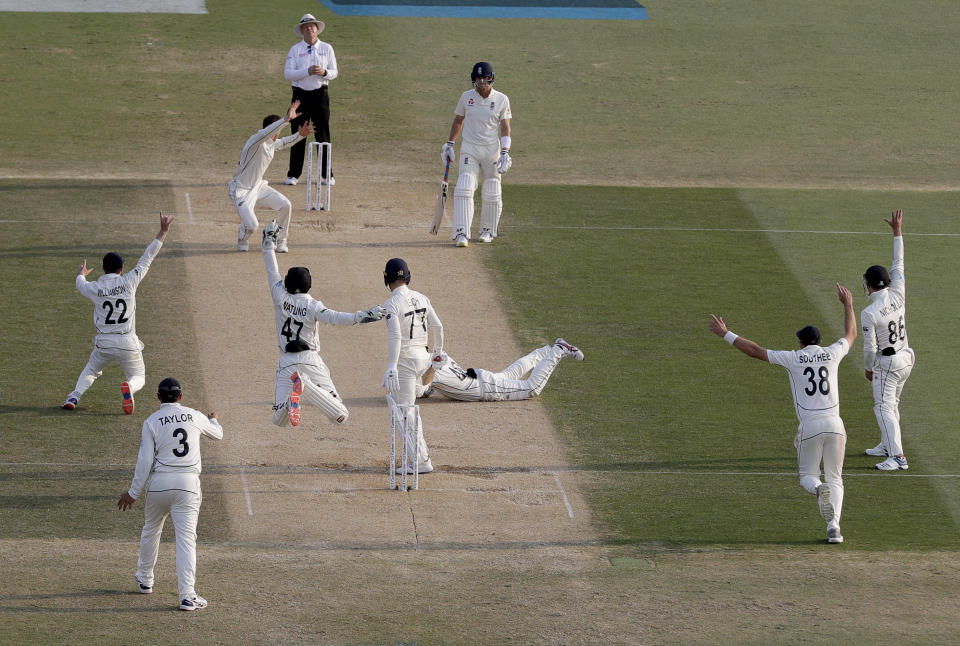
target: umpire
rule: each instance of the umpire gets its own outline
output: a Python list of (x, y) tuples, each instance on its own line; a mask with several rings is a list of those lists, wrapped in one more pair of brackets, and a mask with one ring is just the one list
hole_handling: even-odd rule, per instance
[[(305, 14), (293, 29), (302, 40), (290, 48), (284, 67), (284, 78), (292, 82), (292, 101), (300, 101), (300, 116), (290, 122), (293, 132), (297, 132), (300, 125), (308, 121), (313, 123), (315, 130), (315, 139), (319, 142), (330, 142), (329, 118), (330, 114), (328, 87), (329, 82), (339, 76), (333, 47), (317, 38), (326, 25), (310, 14)], [(306, 138), (291, 147), (286, 184), (295, 186), (302, 172)], [(328, 162), (325, 150), (320, 168), (326, 169)], [(329, 173), (323, 172), (322, 177), (330, 177), (330, 185), (334, 184), (331, 168)]]

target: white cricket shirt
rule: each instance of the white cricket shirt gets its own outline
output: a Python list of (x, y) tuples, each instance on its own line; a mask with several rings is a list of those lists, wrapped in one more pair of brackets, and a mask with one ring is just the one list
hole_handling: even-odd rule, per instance
[[(293, 86), (309, 91), (315, 90), (328, 85), (329, 81), (335, 79), (338, 75), (337, 61), (332, 46), (327, 43), (318, 40), (314, 45), (309, 45), (302, 40), (290, 48), (284, 67), (284, 78), (292, 82)], [(310, 75), (308, 69), (316, 64), (326, 69), (326, 76)]]
[(509, 99), (506, 95), (492, 88), (490, 94), (485, 100), (475, 89), (470, 89), (462, 94), (455, 110), (456, 115), (464, 117), (462, 133), (463, 142), (478, 146), (499, 146), (500, 122), (504, 119), (512, 119)]
[(288, 123), (281, 119), (260, 130), (248, 139), (242, 150), (237, 170), (231, 183), (231, 191), (248, 191), (258, 186), (274, 157), (275, 153), (296, 143), (302, 138), (297, 132), (275, 141), (271, 138), (280, 131)]
[(766, 351), (769, 363), (784, 367), (789, 375), (791, 390), (797, 416), (801, 423), (809, 419), (826, 416), (839, 416), (839, 406), (838, 371), (840, 362), (849, 350), (849, 345), (844, 337), (828, 347), (812, 345), (796, 350), (786, 351)]
[(884, 349), (892, 348), (897, 355), (909, 347), (905, 317), (905, 287), (903, 238), (895, 235), (893, 243), (893, 261), (890, 271), (890, 287), (873, 292), (869, 296), (871, 303), (861, 311), (861, 322), (864, 344), (864, 366), (866, 370), (873, 370), (878, 367), (879, 360)]

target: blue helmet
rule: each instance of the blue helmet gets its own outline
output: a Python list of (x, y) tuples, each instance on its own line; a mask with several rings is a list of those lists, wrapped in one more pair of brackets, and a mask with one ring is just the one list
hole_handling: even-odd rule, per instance
[(312, 285), (312, 278), (309, 269), (305, 267), (290, 267), (284, 279), (284, 286), (289, 294), (308, 293)]
[(478, 62), (474, 64), (471, 73), (471, 82), (475, 83), (478, 78), (489, 76), (492, 83), (494, 78), (494, 73), (492, 65), (488, 62)]
[(387, 262), (383, 273), (385, 285), (389, 286), (392, 282), (403, 279), (406, 284), (409, 284), (411, 277), (411, 273), (407, 264), (402, 258), (392, 258)]

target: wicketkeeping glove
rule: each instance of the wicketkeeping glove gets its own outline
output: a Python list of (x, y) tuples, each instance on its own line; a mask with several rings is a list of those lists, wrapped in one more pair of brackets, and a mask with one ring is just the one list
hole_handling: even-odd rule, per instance
[(448, 141), (442, 146), (441, 157), (441, 163), (445, 165), (448, 161), (455, 162), (454, 142)]
[(398, 393), (400, 388), (399, 381), (399, 377), (395, 367), (391, 366), (385, 371), (381, 386), (385, 388), (389, 394), (393, 395)]
[(379, 305), (377, 305), (366, 311), (357, 311), (355, 314), (355, 323), (368, 323), (381, 320), (386, 315), (386, 309)]
[(512, 160), (507, 149), (502, 149), (500, 157), (498, 163), (498, 172), (502, 174), (506, 172), (512, 165)]
[(283, 229), (283, 226), (277, 223), (276, 220), (272, 220), (264, 229), (262, 234), (263, 238), (262, 246), (269, 246), (268, 243), (275, 246), (278, 241), (279, 232)]

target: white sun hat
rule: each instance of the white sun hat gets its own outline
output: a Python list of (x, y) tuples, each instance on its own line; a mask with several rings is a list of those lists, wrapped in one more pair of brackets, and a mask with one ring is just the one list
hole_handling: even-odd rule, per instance
[(302, 33), (301, 29), (304, 24), (315, 23), (318, 27), (318, 34), (324, 30), (325, 26), (324, 22), (317, 20), (313, 15), (308, 13), (301, 18), (298, 24), (294, 26), (293, 30), (295, 34), (302, 37)]

